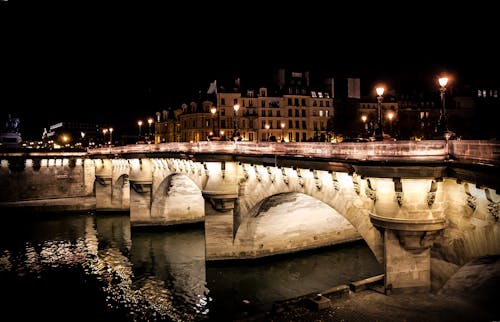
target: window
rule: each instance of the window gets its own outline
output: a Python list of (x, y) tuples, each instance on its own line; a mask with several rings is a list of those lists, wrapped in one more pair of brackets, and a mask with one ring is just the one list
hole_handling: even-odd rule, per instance
[(288, 122), (288, 128), (291, 128), (289, 129), (293, 128), (293, 122), (294, 121), (290, 120)]
[(225, 120), (221, 120), (221, 128), (226, 128), (226, 124)]
[(320, 103), (320, 107), (323, 107), (323, 101), (321, 99)]
[(295, 123), (295, 128), (299, 129), (300, 128), (300, 124), (298, 120), (296, 120)]
[(267, 116), (266, 115), (265, 111), (266, 112), (265, 110), (261, 110), (261, 116), (263, 117)]
[(313, 117), (317, 116), (317, 111), (315, 110), (313, 110)]
[(295, 98), (295, 106), (299, 106), (299, 99), (297, 98)]
[(313, 128), (316, 132), (318, 129), (317, 123), (315, 120), (313, 123)]
[(225, 105), (226, 103), (225, 102), (225, 98), (221, 98), (221, 105)]
[(329, 112), (327, 109), (325, 112), (325, 116), (328, 117), (329, 117)]
[(261, 124), (261, 128), (264, 129), (265, 129), (266, 121), (262, 121)]
[(292, 106), (292, 99), (290, 98), (288, 98), (288, 105), (291, 106)]
[(319, 116), (322, 117), (323, 117), (323, 110), (320, 110), (319, 112)]
[(306, 121), (302, 121), (302, 129), (307, 129), (307, 122)]
[(326, 103), (326, 107), (330, 107), (330, 101), (327, 100)]
[(290, 109), (288, 109), (288, 116), (291, 117), (293, 116), (292, 110)]
[(276, 112), (276, 116), (279, 117), (281, 117), (280, 112), (278, 109)]
[(261, 107), (265, 107), (266, 105), (266, 104), (265, 100), (262, 100), (261, 103)]
[(295, 116), (298, 117), (299, 117), (299, 110), (295, 110)]
[(301, 103), (302, 106), (306, 106), (306, 102), (305, 98), (302, 98)]
[(268, 116), (271, 117), (272, 117), (272, 110), (268, 110)]
[(233, 98), (233, 103), (234, 105), (238, 104), (238, 100), (236, 97), (234, 100)]
[(317, 101), (315, 100), (313, 100), (313, 106), (316, 107), (317, 105)]
[(306, 111), (304, 110), (302, 110), (302, 117), (306, 117)]

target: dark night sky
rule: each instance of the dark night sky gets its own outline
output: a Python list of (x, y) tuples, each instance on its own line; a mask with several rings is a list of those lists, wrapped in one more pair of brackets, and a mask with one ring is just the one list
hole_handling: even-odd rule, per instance
[(205, 91), (213, 80), (240, 76), (242, 81), (271, 77), (273, 69), (279, 66), (302, 67), (311, 70), (311, 76), (322, 74), (333, 76), (343, 75), (360, 77), (368, 83), (379, 80), (395, 86), (401, 82), (433, 82), (436, 73), (447, 71), (462, 79), (474, 77), (498, 79), (500, 51), (495, 48), (498, 36), (495, 20), (489, 13), (495, 10), (474, 11), (464, 8), (430, 7), (411, 8), (408, 4), (389, 12), (372, 8), (359, 12), (351, 8), (300, 8), (282, 7), (278, 11), (252, 4), (254, 10), (235, 10), (222, 15), (206, 4), (204, 8), (188, 6), (176, 8), (86, 8), (74, 7), (40, 8), (51, 14), (42, 15), (33, 7), (29, 13), (12, 12), (5, 4), (0, 12), (0, 23), (3, 31), (1, 57), (2, 64), (0, 101), (3, 119), (8, 112), (20, 116), (23, 136), (39, 136), (44, 126), (63, 120), (87, 121), (111, 124), (118, 129), (134, 128), (136, 121), (166, 107), (175, 106), (192, 97), (201, 89)]

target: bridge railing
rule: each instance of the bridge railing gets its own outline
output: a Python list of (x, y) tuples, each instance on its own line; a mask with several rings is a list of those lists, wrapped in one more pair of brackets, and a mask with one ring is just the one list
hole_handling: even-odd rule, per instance
[(388, 141), (361, 143), (339, 143), (335, 144), (320, 142), (287, 143), (275, 142), (237, 142), (203, 141), (194, 143), (182, 142), (155, 144), (140, 144), (87, 150), (89, 155), (123, 154), (150, 153), (212, 153), (250, 155), (280, 155), (315, 158), (346, 160), (374, 161), (385, 160), (418, 161), (440, 161), (447, 160), (450, 156), (457, 160), (468, 160), (475, 162), (499, 163), (500, 149), (500, 144), (496, 141), (463, 140), (459, 141), (452, 140), (447, 143), (445, 140), (428, 140), (426, 141)]
[(396, 141), (360, 143), (341, 143), (337, 144), (317, 142), (291, 143), (269, 142), (233, 142), (205, 141), (193, 143), (183, 142), (156, 144), (131, 145), (108, 148), (92, 149), (87, 150), (90, 155), (113, 154), (156, 153), (168, 152), (191, 153), (220, 153), (250, 155), (276, 155), (299, 156), (317, 158), (360, 160), (380, 160), (397, 158), (415, 160), (444, 160), (447, 155), (446, 141), (432, 140), (434, 141)]
[(449, 146), (450, 155), (457, 159), (462, 160), (467, 160), (471, 162), (478, 163), (486, 163), (491, 164), (500, 165), (500, 145), (498, 141), (465, 140), (453, 140), (449, 141), (450, 147)]

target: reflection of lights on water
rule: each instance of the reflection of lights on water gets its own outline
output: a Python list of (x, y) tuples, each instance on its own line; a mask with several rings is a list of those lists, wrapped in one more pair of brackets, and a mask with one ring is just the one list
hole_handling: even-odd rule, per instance
[(209, 309), (206, 307), (208, 303), (212, 301), (212, 298), (210, 297), (207, 298), (206, 296), (197, 294), (199, 295), (196, 296), (198, 297), (196, 305), (194, 308), (196, 312), (196, 313), (200, 313), (204, 315), (208, 314), (209, 313)]

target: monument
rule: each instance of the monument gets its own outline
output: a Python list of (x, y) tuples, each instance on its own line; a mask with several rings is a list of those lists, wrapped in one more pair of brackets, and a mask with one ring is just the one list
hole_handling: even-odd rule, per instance
[(9, 148), (15, 147), (19, 147), (22, 141), (20, 132), (19, 131), (20, 120), (16, 117), (12, 117), (12, 115), (8, 113), (8, 117), (3, 126), (0, 133), (0, 147)]

